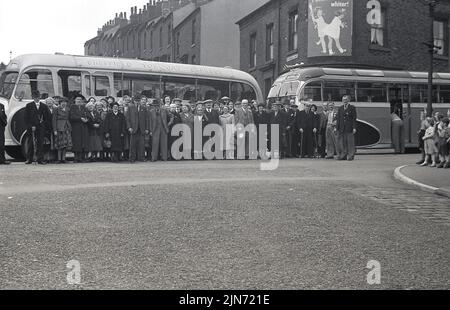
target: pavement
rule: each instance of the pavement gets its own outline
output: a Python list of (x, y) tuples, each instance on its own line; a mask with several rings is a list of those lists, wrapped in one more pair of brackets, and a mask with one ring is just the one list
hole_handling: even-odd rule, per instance
[(430, 192), (450, 198), (450, 169), (441, 169), (429, 167), (422, 167), (418, 165), (407, 165), (398, 167), (394, 171), (394, 177), (400, 181), (410, 185), (418, 188), (424, 191)]
[[(257, 161), (204, 161), (126, 164), (101, 163), (36, 166), (17, 163), (0, 168), (0, 289), (243, 289), (450, 289), (450, 206), (447, 198), (420, 190), (395, 180), (392, 171), (406, 162), (414, 162), (415, 155), (359, 155), (354, 162), (326, 160), (283, 160), (275, 171), (261, 171)], [(377, 260), (381, 266), (381, 284), (368, 284), (368, 261)], [(81, 264), (81, 283), (73, 285), (66, 280), (71, 269), (66, 266), (73, 259)]]

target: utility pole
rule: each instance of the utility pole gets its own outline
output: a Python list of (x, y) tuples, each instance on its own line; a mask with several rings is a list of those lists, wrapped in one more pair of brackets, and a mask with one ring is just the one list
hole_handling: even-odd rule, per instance
[(443, 48), (434, 44), (434, 16), (435, 8), (437, 4), (438, 0), (428, 0), (425, 2), (429, 5), (430, 29), (430, 41), (424, 44), (428, 47), (429, 55), (429, 61), (428, 84), (428, 90), (427, 113), (427, 117), (431, 117), (433, 113), (433, 108), (432, 104), (433, 98), (433, 84), (434, 62), (434, 55), (437, 49)]

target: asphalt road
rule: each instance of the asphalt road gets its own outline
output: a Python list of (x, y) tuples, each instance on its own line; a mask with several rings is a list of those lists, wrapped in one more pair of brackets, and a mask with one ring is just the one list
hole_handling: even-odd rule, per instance
[[(353, 162), (341, 162), (321, 160), (284, 160), (276, 171), (260, 171), (257, 161), (210, 161), (128, 164), (80, 164), (29, 166), (19, 163), (0, 168), (0, 289), (439, 289), (450, 289), (450, 201), (442, 197), (422, 192), (396, 182), (392, 177), (393, 168), (416, 161), (415, 155), (363, 155)], [(375, 259), (381, 264), (381, 285), (367, 284), (367, 262)], [(66, 265), (69, 260), (78, 260), (81, 266), (81, 285), (69, 285), (67, 280), (68, 269)]]

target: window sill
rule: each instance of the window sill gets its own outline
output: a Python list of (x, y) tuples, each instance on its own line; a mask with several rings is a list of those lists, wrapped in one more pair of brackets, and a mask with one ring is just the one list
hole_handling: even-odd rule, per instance
[(369, 50), (373, 50), (385, 52), (391, 52), (391, 49), (387, 47), (378, 45), (376, 44), (371, 44), (373, 43), (369, 44)]
[(434, 55), (434, 59), (436, 60), (449, 61), (449, 57), (448, 56), (440, 55)]
[(257, 70), (257, 68), (255, 65), (254, 67), (250, 67), (248, 71), (249, 72), (253, 72)]
[(295, 50), (288, 51), (286, 55), (288, 57), (297, 53), (298, 53), (298, 50), (297, 49), (293, 49)]
[(274, 67), (275, 65), (275, 61), (273, 60), (269, 60), (271, 61), (266, 61), (265, 64), (260, 67), (260, 70), (263, 71), (268, 70)]

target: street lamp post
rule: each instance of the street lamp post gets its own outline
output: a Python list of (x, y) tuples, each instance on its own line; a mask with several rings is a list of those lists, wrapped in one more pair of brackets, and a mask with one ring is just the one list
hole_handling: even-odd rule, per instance
[(431, 117), (433, 113), (433, 108), (432, 104), (433, 98), (433, 83), (434, 61), (434, 55), (437, 49), (443, 48), (434, 44), (434, 14), (436, 5), (439, 0), (425, 0), (426, 4), (428, 4), (429, 8), (430, 26), (430, 41), (424, 44), (428, 47), (429, 55), (430, 55), (429, 60), (428, 84), (427, 107), (427, 112), (426, 110), (427, 117)]
[(433, 112), (432, 101), (433, 82), (434, 60), (435, 45), (434, 44), (434, 10), (436, 5), (436, 1), (433, 0), (428, 2), (429, 6), (430, 24), (430, 41), (428, 45), (430, 57), (430, 60), (428, 76), (428, 92), (427, 113), (427, 117), (431, 117)]

